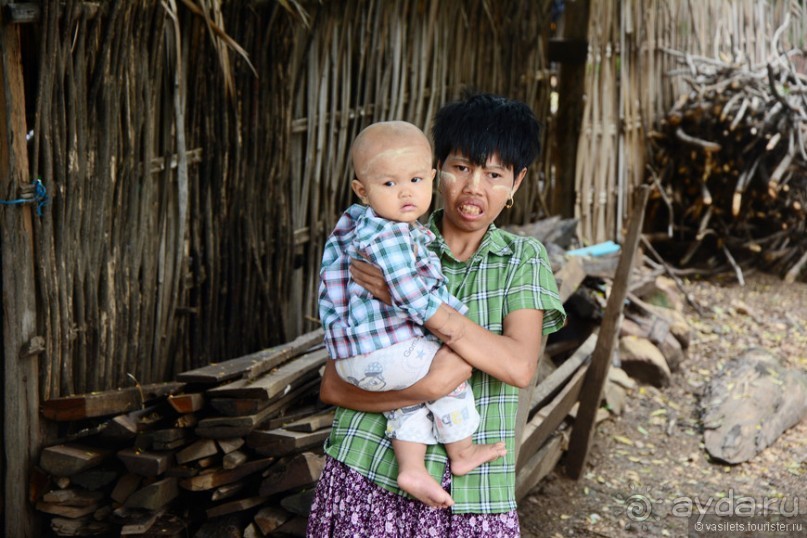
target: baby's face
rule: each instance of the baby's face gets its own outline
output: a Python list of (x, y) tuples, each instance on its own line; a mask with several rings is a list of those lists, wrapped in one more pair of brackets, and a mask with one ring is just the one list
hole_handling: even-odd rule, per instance
[(368, 152), (364, 158), (354, 163), (357, 177), (353, 184), (354, 189), (361, 199), (371, 206), (377, 215), (387, 219), (402, 222), (413, 222), (428, 211), (432, 197), (433, 180), (436, 172), (432, 165), (431, 151), (427, 142), (423, 143), (415, 141), (411, 144), (402, 144), (380, 147), (377, 153)]

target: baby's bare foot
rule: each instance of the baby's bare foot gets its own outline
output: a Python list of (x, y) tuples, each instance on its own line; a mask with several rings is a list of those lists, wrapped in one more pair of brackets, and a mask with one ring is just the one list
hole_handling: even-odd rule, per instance
[(413, 471), (402, 471), (398, 476), (398, 483), (399, 487), (415, 498), (427, 505), (437, 508), (447, 508), (453, 505), (454, 502), (450, 495), (423, 469), (423, 472)]
[(455, 451), (451, 458), (451, 470), (452, 474), (460, 476), (468, 473), (480, 465), (497, 459), (506, 455), (507, 451), (504, 442), (489, 444), (471, 444), (459, 451)]

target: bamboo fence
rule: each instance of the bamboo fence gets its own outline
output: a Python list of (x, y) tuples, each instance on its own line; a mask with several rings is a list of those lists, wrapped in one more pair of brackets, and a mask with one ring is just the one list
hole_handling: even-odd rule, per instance
[[(526, 100), (543, 120), (548, 110), (549, 79), (543, 47), (549, 2), (424, 2), (420, 0), (305, 2), (191, 0), (95, 2), (41, 2), (38, 22), (20, 27), (30, 99), (28, 107), (32, 177), (41, 177), (52, 199), (35, 227), (37, 318), (46, 345), (41, 360), (41, 398), (172, 379), (177, 372), (238, 356), (285, 341), (318, 324), (316, 302), (320, 253), (327, 233), (350, 200), (347, 149), (356, 132), (374, 120), (407, 119), (428, 130), (435, 110), (470, 87)], [(522, 223), (546, 215), (543, 164), (538, 163), (504, 222)]]

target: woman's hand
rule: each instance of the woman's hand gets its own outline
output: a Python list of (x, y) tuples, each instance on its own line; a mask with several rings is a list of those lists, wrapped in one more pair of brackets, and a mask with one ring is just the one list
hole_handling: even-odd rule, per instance
[(372, 294), (375, 298), (388, 305), (392, 305), (391, 295), (383, 274), (380, 268), (370, 263), (353, 259), (350, 263), (350, 274), (354, 281)]

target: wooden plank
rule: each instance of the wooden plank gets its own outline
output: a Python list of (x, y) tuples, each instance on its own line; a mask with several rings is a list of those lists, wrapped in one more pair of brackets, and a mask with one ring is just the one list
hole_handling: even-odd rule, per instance
[(109, 453), (109, 451), (95, 448), (78, 444), (67, 444), (48, 447), (43, 450), (40, 456), (39, 466), (45, 471), (55, 476), (70, 476), (100, 464)]
[(267, 535), (273, 532), (292, 517), (292, 514), (281, 508), (276, 506), (268, 506), (258, 511), (254, 517), (254, 521), (263, 535)]
[(126, 413), (143, 407), (145, 403), (178, 392), (184, 388), (184, 383), (171, 382), (154, 384), (138, 387), (130, 387), (114, 390), (54, 398), (44, 401), (41, 406), (42, 414), (47, 419), (55, 421), (70, 421)]
[(587, 370), (587, 366), (582, 366), (573, 376), (562, 390), (554, 397), (552, 401), (536, 412), (534, 417), (525, 426), (521, 440), (521, 444), (516, 466), (517, 471), (522, 468), (535, 452), (558, 427), (568, 415), (570, 410), (575, 404), (580, 393)]
[(335, 410), (330, 410), (324, 413), (314, 415), (300, 419), (285, 425), (284, 428), (291, 431), (308, 433), (317, 431), (321, 429), (331, 427), (335, 414)]
[(222, 461), (222, 465), (224, 469), (232, 469), (237, 467), (247, 461), (248, 457), (247, 454), (239, 450), (234, 451), (229, 453), (224, 456)]
[(568, 298), (576, 292), (587, 276), (583, 260), (579, 257), (569, 256), (566, 260), (564, 266), (555, 274), (561, 303), (565, 303)]
[(301, 386), (288, 392), (255, 415), (243, 417), (214, 417), (201, 420), (195, 431), (197, 435), (216, 439), (225, 438), (241, 437), (245, 436), (287, 406), (291, 405), (302, 395), (317, 388), (321, 380), (317, 377), (307, 381)]
[(228, 470), (221, 469), (210, 472), (205, 472), (197, 476), (188, 478), (180, 481), (180, 486), (185, 489), (192, 491), (204, 491), (216, 488), (226, 484), (232, 483), (253, 473), (261, 471), (273, 463), (276, 459), (270, 457), (262, 459), (250, 461), (234, 469)]
[(240, 416), (251, 415), (259, 413), (267, 407), (272, 402), (263, 399), (235, 398), (226, 397), (228, 398), (210, 398), (210, 406), (223, 416)]
[(548, 402), (562, 387), (574, 373), (578, 371), (581, 365), (588, 361), (595, 347), (597, 338), (596, 334), (591, 334), (589, 338), (580, 345), (577, 350), (541, 383), (537, 385), (532, 394), (530, 408), (534, 410)]
[(203, 408), (205, 401), (203, 393), (191, 393), (187, 394), (168, 395), (168, 403), (179, 413), (183, 414), (190, 413), (201, 410)]
[(142, 477), (132, 473), (124, 473), (119, 479), (110, 495), (111, 499), (120, 504), (123, 504), (140, 486), (142, 479)]
[(212, 398), (230, 397), (235, 398), (251, 398), (268, 400), (281, 395), (295, 382), (317, 374), (318, 369), (323, 365), (328, 357), (328, 351), (323, 348), (301, 356), (284, 364), (276, 369), (255, 380), (240, 380), (208, 390), (207, 394)]
[(258, 453), (264, 455), (281, 456), (321, 446), (330, 434), (330, 428), (308, 433), (290, 431), (283, 428), (267, 431), (257, 430), (253, 431), (247, 438), (247, 445)]
[[(4, 537), (25, 537), (38, 535), (35, 516), (25, 488), (30, 470), (38, 458), (44, 434), (38, 411), (40, 400), (49, 397), (47, 393), (40, 395), (40, 382), (47, 388), (51, 370), (49, 361), (44, 360), (40, 371), (40, 355), (20, 357), (19, 353), (37, 334), (37, 320), (43, 319), (37, 309), (36, 268), (34, 250), (36, 242), (32, 203), (14, 207), (5, 207), (0, 214), (0, 227), (3, 239), (0, 243), (0, 288), (2, 292), (2, 313), (0, 317), (3, 355), (2, 366), (4, 456), (0, 462), (0, 475), (4, 479), (2, 500)], [(2, 73), (0, 82), (0, 198), (19, 198), (21, 187), (31, 185), (28, 147), (25, 134), (29, 131), (25, 112), (33, 108), (26, 101), (19, 28), (4, 22), (0, 26), (0, 58)]]
[(516, 480), (516, 498), (518, 502), (549, 473), (556, 467), (563, 453), (562, 440), (562, 435), (556, 435), (547, 441), (545, 445), (529, 459), (522, 469), (518, 472)]
[(569, 447), (566, 456), (566, 471), (573, 479), (578, 479), (581, 475), (587, 459), (595, 427), (596, 416), (602, 397), (602, 391), (608, 375), (612, 354), (619, 332), (625, 300), (643, 223), (645, 208), (651, 188), (646, 185), (638, 188), (638, 197), (633, 209), (628, 232), (608, 299), (595, 348), (585, 381), (585, 389), (571, 435)]
[(248, 355), (182, 373), (177, 376), (177, 380), (192, 383), (207, 383), (212, 384), (242, 377), (248, 380), (256, 377), (278, 366), (301, 352), (322, 342), (324, 333), (322, 329), (314, 331), (300, 336), (293, 341)]
[(305, 452), (277, 462), (264, 473), (264, 479), (261, 484), (260, 491), (260, 496), (267, 497), (276, 493), (284, 492), (313, 485), (319, 478), (322, 472), (325, 460), (323, 456), (309, 452)]

